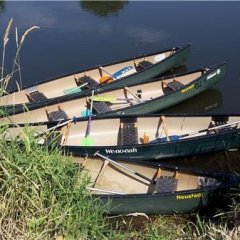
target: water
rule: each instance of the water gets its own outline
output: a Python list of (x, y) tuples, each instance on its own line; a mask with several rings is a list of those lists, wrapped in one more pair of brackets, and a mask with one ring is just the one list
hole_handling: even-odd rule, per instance
[[(227, 62), (227, 73), (224, 79), (214, 88), (196, 97), (189, 101), (172, 108), (168, 111), (179, 112), (185, 111), (192, 112), (199, 112), (208, 111), (212, 113), (239, 113), (240, 70), (239, 65), (240, 41), (240, 2), (134, 2), (130, 1), (114, 2), (86, 2), (76, 1), (74, 2), (0, 2), (0, 15), (1, 19), (0, 32), (2, 37), (10, 18), (14, 17), (14, 27), (17, 26), (19, 35), (22, 35), (27, 28), (36, 25), (41, 28), (30, 33), (25, 42), (20, 54), (23, 85), (27, 85), (60, 75), (76, 71), (90, 67), (123, 59), (154, 51), (163, 50), (170, 47), (183, 45), (192, 42), (192, 51), (187, 66), (187, 70), (193, 70), (197, 68), (225, 61)], [(7, 48), (7, 57), (6, 72), (11, 71), (12, 61), (15, 50), (15, 34), (12, 30)]]

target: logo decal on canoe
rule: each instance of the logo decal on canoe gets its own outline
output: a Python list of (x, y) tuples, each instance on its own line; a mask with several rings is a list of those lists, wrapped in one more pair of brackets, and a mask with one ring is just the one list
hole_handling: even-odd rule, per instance
[(113, 154), (128, 153), (136, 153), (137, 151), (137, 149), (135, 148), (130, 148), (128, 149), (115, 149), (117, 150), (111, 149), (105, 149), (105, 152), (109, 154)]
[(181, 90), (181, 93), (184, 93), (190, 90), (194, 87), (194, 84), (192, 84), (186, 88)]
[(194, 193), (190, 194), (185, 194), (177, 195), (176, 198), (178, 200), (184, 200), (196, 198), (200, 198), (204, 195), (201, 193)]
[(216, 71), (211, 74), (207, 76), (207, 80), (219, 74), (220, 74), (221, 70), (219, 69), (216, 70)]

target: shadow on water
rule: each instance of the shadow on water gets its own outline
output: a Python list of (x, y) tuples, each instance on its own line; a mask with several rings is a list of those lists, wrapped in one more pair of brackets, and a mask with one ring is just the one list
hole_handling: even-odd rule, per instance
[(209, 89), (198, 95), (182, 103), (176, 105), (164, 111), (164, 113), (204, 113), (212, 111), (221, 108), (223, 100), (222, 99), (222, 95), (220, 91), (216, 89)]
[(175, 75), (185, 73), (189, 72), (188, 71), (188, 69), (187, 65), (183, 65), (181, 66), (180, 66), (176, 68), (174, 68), (159, 76), (162, 76), (160, 77)]
[(235, 173), (240, 174), (240, 150), (235, 149), (237, 150), (227, 151), (223, 151), (219, 152), (200, 155), (196, 156), (184, 157), (169, 159), (162, 160), (158, 162), (154, 161), (148, 162), (151, 163), (156, 163), (164, 165), (177, 166), (180, 168), (186, 169), (193, 170), (197, 172), (210, 173)]
[(128, 4), (128, 1), (80, 1), (80, 3), (79, 3), (82, 9), (91, 13), (95, 14), (96, 16), (105, 17), (115, 14), (124, 8), (124, 5)]

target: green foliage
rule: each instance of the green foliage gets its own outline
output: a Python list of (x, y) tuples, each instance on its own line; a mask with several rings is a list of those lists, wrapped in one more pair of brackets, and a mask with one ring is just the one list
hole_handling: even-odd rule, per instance
[[(77, 239), (101, 239), (105, 228), (103, 217), (104, 211), (97, 199), (92, 199), (87, 192), (86, 186), (89, 181), (89, 177), (82, 173), (78, 165), (73, 162), (73, 160), (62, 156), (57, 148), (51, 148), (51, 151), (39, 146), (32, 133), (28, 128), (21, 131), (23, 141), (20, 145), (19, 137), (16, 137), (9, 142), (0, 139), (0, 203), (0, 231), (1, 239), (50, 239), (57, 236), (71, 236)], [(5, 134), (7, 130), (4, 128)]]

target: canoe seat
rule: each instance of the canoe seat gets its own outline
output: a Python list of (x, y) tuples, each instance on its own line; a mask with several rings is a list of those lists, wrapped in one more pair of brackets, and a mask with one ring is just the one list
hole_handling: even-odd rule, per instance
[(175, 192), (177, 188), (178, 179), (174, 178), (176, 177), (166, 176), (161, 176), (156, 179), (156, 181), (155, 192), (158, 193), (164, 193)]
[(26, 93), (26, 95), (29, 101), (32, 102), (43, 101), (47, 100), (47, 97), (42, 93), (36, 90), (36, 91)]
[(107, 106), (107, 103), (103, 101), (93, 101), (93, 109), (98, 113), (103, 113), (107, 112), (112, 111), (112, 110), (108, 104)]
[(138, 130), (136, 126), (137, 119), (135, 118), (127, 118), (125, 119), (121, 119), (121, 122), (118, 134), (118, 145), (124, 146), (125, 145), (134, 145), (138, 144)]
[(136, 70), (139, 71), (140, 71), (147, 68), (151, 67), (151, 66), (154, 64), (149, 61), (144, 60), (144, 61), (139, 62), (137, 66), (136, 65)]
[(185, 85), (180, 82), (175, 80), (174, 81), (166, 83), (167, 82), (162, 82), (163, 87), (164, 85), (166, 86), (164, 87), (163, 88), (164, 93), (166, 94), (170, 93), (174, 91), (178, 91), (180, 89)]
[(198, 177), (198, 184), (200, 188), (212, 187), (215, 186), (215, 187), (219, 185), (221, 183), (216, 180), (217, 179), (206, 177)]
[(59, 111), (47, 112), (47, 116), (49, 121), (56, 121), (67, 120), (68, 118), (67, 114), (63, 111), (61, 110), (57, 110)]
[(91, 89), (99, 85), (99, 83), (90, 77), (85, 75), (84, 76), (77, 79), (75, 79), (77, 86), (80, 86), (85, 83), (89, 83), (86, 85), (85, 86), (86, 88)]
[(167, 86), (173, 90), (176, 91), (180, 89), (185, 85), (180, 82), (175, 80), (174, 81), (167, 83)]

